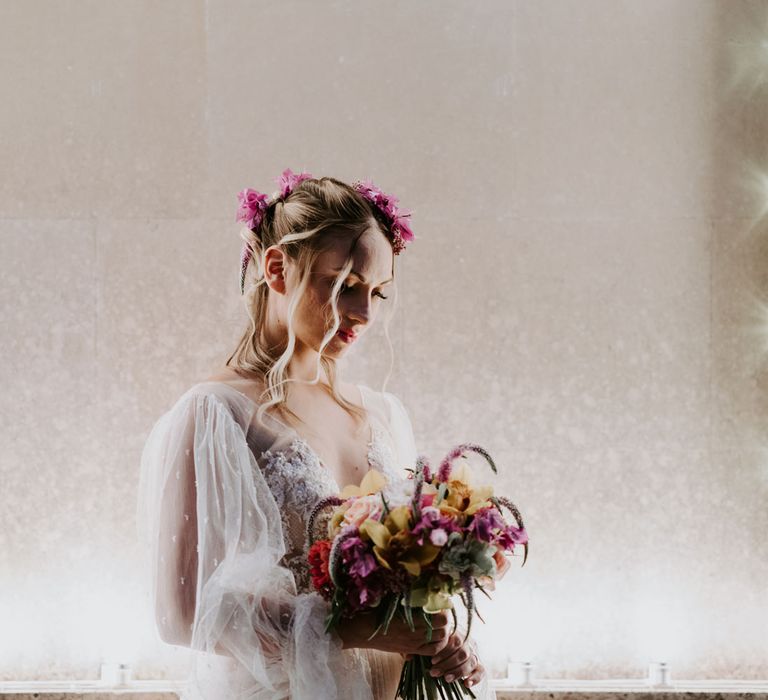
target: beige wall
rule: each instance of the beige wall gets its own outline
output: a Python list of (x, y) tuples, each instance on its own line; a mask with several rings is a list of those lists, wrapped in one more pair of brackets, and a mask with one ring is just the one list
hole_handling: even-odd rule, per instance
[[(244, 322), (238, 286), (239, 243), (235, 192), (246, 186), (269, 192), (285, 166), (348, 179), (368, 176), (411, 208), (417, 240), (397, 262), (402, 305), (391, 329), (398, 360), (389, 386), (408, 406), (422, 451), (437, 459), (459, 439), (480, 442), (495, 456), (505, 472), (498, 488), (519, 503), (532, 539), (529, 562), (502, 582), (477, 634), (492, 647), (488, 661), (499, 674), (508, 660), (531, 660), (539, 677), (642, 677), (650, 661), (667, 660), (675, 678), (759, 678), (767, 676), (766, 409), (761, 308), (753, 303), (768, 287), (759, 195), (748, 175), (765, 158), (767, 78), (757, 47), (768, 35), (766, 3), (723, 0), (404, 2), (1, 1), (0, 6), (2, 308), (0, 578), (0, 679), (96, 678), (101, 659), (128, 661), (143, 678), (181, 675), (186, 654), (155, 641), (133, 532), (139, 454), (151, 424), (183, 391), (223, 362)], [(345, 373), (376, 388), (386, 374), (388, 354), (375, 333), (354, 349)]]

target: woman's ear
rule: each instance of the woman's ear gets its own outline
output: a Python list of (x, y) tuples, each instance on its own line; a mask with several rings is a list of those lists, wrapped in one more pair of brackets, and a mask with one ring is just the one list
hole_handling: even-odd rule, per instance
[(285, 278), (286, 274), (287, 258), (282, 250), (276, 246), (271, 246), (264, 252), (264, 275), (266, 283), (270, 289), (280, 294), (286, 294), (286, 282)]

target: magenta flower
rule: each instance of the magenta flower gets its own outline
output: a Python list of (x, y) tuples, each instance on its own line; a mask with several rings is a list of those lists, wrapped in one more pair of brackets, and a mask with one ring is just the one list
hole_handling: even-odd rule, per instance
[(353, 577), (365, 578), (377, 568), (376, 560), (360, 537), (356, 536), (347, 538), (341, 545), (342, 561), (350, 565), (348, 571)]
[(469, 527), (469, 531), (474, 533), (475, 537), (482, 542), (491, 542), (494, 538), (495, 531), (504, 531), (506, 527), (505, 522), (496, 508), (486, 508), (476, 512), (472, 521)]
[[(427, 507), (422, 510), (421, 517), (419, 521), (413, 529), (412, 534), (416, 536), (419, 545), (423, 545), (428, 538), (436, 546), (442, 546), (432, 539), (432, 535), (434, 531), (441, 530), (445, 535), (446, 542), (448, 533), (455, 532), (460, 532), (460, 528), (451, 516), (444, 516), (437, 508), (431, 507)], [(439, 541), (442, 537), (439, 533), (436, 537)]]
[(258, 228), (261, 222), (268, 205), (266, 195), (250, 188), (247, 188), (238, 193), (239, 205), (236, 216), (236, 221), (240, 221), (246, 223), (250, 229), (254, 230)]
[(362, 578), (366, 577), (375, 570), (377, 566), (376, 561), (373, 555), (369, 553), (364, 553), (351, 565), (349, 570), (352, 575)]
[(409, 225), (408, 219), (413, 213), (409, 210), (400, 210), (397, 205), (399, 200), (396, 196), (386, 194), (369, 179), (355, 181), (353, 187), (378, 208), (388, 220), (390, 227), (390, 234), (395, 254), (399, 254), (405, 247), (406, 242), (412, 241), (415, 237)]
[(383, 594), (382, 585), (378, 582), (361, 579), (355, 579), (348, 592), (348, 599), (353, 605), (359, 609), (374, 607)]
[(497, 536), (496, 540), (499, 545), (505, 549), (509, 550), (514, 549), (515, 544), (526, 544), (528, 541), (528, 536), (525, 529), (512, 526), (507, 526)]
[(303, 171), (298, 174), (292, 172), (290, 168), (286, 168), (281, 175), (276, 181), (279, 187), (280, 196), (284, 198), (301, 182), (308, 179), (312, 179), (313, 176), (309, 173)]
[(524, 528), (520, 528), (506, 524), (500, 512), (495, 508), (486, 508), (476, 512), (472, 521), (468, 528), (477, 540), (487, 543), (493, 543), (506, 550), (514, 549), (515, 544), (525, 544), (528, 540), (527, 533)]
[(399, 229), (400, 235), (403, 240), (407, 242), (414, 240), (415, 236), (410, 227), (409, 218), (412, 212), (411, 210), (399, 210), (398, 214), (395, 218), (395, 223)]

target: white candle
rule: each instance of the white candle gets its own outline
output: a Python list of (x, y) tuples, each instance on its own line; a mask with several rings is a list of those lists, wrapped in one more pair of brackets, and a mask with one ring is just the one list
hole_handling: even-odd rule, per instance
[(131, 681), (132, 674), (130, 665), (122, 663), (118, 667), (118, 685), (123, 686), (128, 685)]
[(512, 685), (521, 686), (532, 685), (532, 666), (531, 662), (525, 661), (509, 661), (507, 667), (507, 677)]
[(652, 686), (666, 686), (670, 684), (670, 670), (668, 664), (665, 662), (653, 662), (649, 664), (648, 684)]
[(131, 667), (127, 664), (114, 661), (105, 661), (101, 663), (100, 672), (101, 677), (100, 680), (102, 684), (112, 687), (117, 686), (123, 686), (129, 684), (132, 679)]

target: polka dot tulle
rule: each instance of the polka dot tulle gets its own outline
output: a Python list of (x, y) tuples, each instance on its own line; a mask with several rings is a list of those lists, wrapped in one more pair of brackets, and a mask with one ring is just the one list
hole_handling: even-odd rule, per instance
[[(324, 632), (327, 604), (311, 587), (306, 560), (306, 525), (309, 514), (319, 499), (340, 492), (339, 484), (303, 438), (279, 423), (258, 423), (254, 401), (231, 385), (221, 382), (205, 382), (192, 386), (153, 426), (142, 453), (138, 520), (152, 575), (150, 586), (158, 629), (163, 641), (210, 653), (193, 656), (189, 682), (181, 700), (209, 698), (295, 698), (339, 697), (370, 700), (392, 696), (403, 660), (397, 655), (343, 648), (339, 638)], [(411, 424), (403, 405), (394, 395), (360, 386), (371, 427), (367, 464), (393, 480), (403, 480), (417, 457)]]

